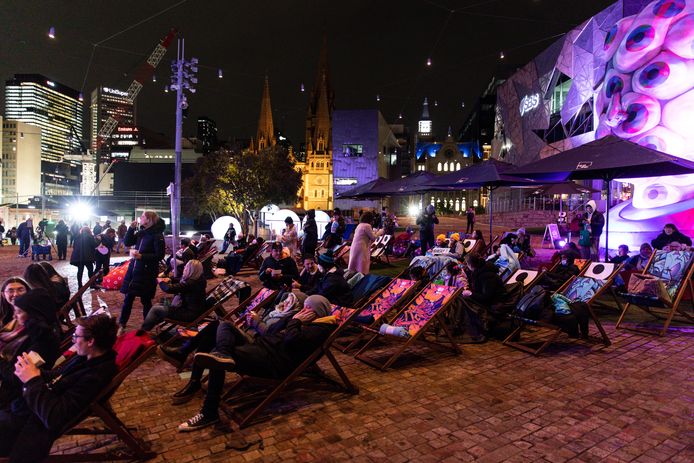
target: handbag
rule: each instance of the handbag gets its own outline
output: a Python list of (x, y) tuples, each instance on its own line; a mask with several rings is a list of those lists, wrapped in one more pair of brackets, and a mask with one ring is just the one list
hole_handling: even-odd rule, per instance
[(629, 294), (635, 294), (648, 297), (657, 298), (666, 302), (670, 303), (671, 299), (666, 287), (665, 281), (653, 275), (634, 273), (630, 276), (627, 289)]
[(98, 252), (102, 255), (105, 255), (109, 253), (109, 249), (104, 245), (103, 244), (99, 244), (96, 248), (97, 252)]

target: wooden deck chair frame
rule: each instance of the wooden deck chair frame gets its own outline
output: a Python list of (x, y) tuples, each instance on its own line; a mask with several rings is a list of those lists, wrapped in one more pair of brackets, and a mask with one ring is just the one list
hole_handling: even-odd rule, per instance
[[(418, 291), (419, 282), (417, 282), (404, 292), (395, 304), (383, 313), (378, 319), (374, 319), (374, 321), (367, 326), (356, 322), (351, 325), (361, 330), (357, 337), (347, 344), (343, 344), (336, 341), (334, 344), (337, 349), (344, 353), (352, 349), (362, 341), (365, 333), (372, 332), (379, 327), (383, 320), (387, 319), (388, 315), (398, 311), (405, 304), (409, 303), (410, 301)], [(388, 285), (373, 293), (365, 303), (359, 306), (360, 313), (365, 309), (394, 282), (398, 281), (398, 278), (394, 278)]]
[(482, 256), (484, 257), (488, 256), (492, 254), (493, 247), (495, 243), (499, 240), (500, 236), (496, 235), (491, 240), (484, 248)]
[[(562, 332), (561, 327), (549, 322), (538, 320), (533, 320), (517, 317), (511, 317), (521, 322), (519, 326), (510, 333), (502, 343), (503, 344), (537, 356), (558, 339)], [(596, 300), (606, 291), (610, 288), (615, 277), (621, 271), (622, 265), (610, 264), (615, 266), (609, 276), (604, 281), (604, 285), (595, 293), (591, 299), (586, 302), (590, 318), (596, 326), (599, 332), (602, 342), (605, 347), (610, 346), (611, 342), (599, 319), (593, 310), (593, 306)], [(532, 325), (550, 330), (550, 335), (539, 347), (535, 349), (529, 345), (517, 340), (523, 329), (528, 325)], [(555, 293), (562, 294), (578, 277), (582, 277), (583, 271), (581, 275), (573, 276), (558, 289)], [(586, 270), (592, 265), (605, 265), (604, 263), (596, 262), (586, 266), (584, 270)]]
[[(449, 309), (454, 301), (462, 292), (464, 288), (458, 288), (453, 291), (448, 301), (441, 306), (425, 323), (414, 335), (406, 339), (395, 336), (385, 335), (375, 332), (363, 347), (356, 353), (354, 357), (359, 360), (368, 365), (383, 371), (387, 369), (412, 345), (417, 342), (427, 345), (436, 349), (451, 351), (456, 355), (462, 354), (461, 350), (455, 341), (443, 317), (444, 313)], [(401, 344), (392, 355), (390, 355), (383, 363), (377, 360), (363, 355), (373, 343), (380, 339), (386, 339), (400, 342)], [(437, 322), (443, 330), (448, 341), (447, 345), (435, 341), (423, 340), (422, 335), (431, 327), (433, 322)], [(431, 286), (440, 286), (430, 283), (420, 290), (410, 302), (397, 312), (393, 320), (397, 320), (401, 315), (408, 311), (418, 296), (423, 293)]]
[[(620, 316), (615, 326), (616, 329), (624, 329), (645, 334), (664, 336), (668, 329), (676, 313), (682, 316), (690, 322), (694, 322), (694, 317), (680, 308), (680, 304), (688, 288), (690, 295), (694, 302), (694, 257), (690, 259), (688, 270), (685, 272), (685, 276), (671, 304), (663, 302), (664, 307), (658, 307), (642, 305), (628, 301), (624, 306)], [(627, 312), (633, 305), (649, 314), (658, 320), (664, 320), (662, 328), (658, 330), (622, 325)], [(654, 252), (649, 260), (647, 265), (641, 274), (646, 274), (651, 267), (652, 262), (657, 254)], [(654, 311), (654, 308), (661, 310)]]
[[(482, 251), (483, 253), (482, 246), (482, 242), (478, 240), (472, 239), (462, 239), (463, 249), (463, 257), (467, 254), (474, 253)], [(470, 242), (470, 246), (465, 246), (465, 242)]]
[(523, 284), (523, 293), (527, 292), (531, 288), (539, 281), (544, 271), (532, 270), (527, 270), (522, 268), (517, 270), (503, 283), (508, 286), (514, 283), (516, 283), (519, 276), (524, 273), (532, 278), (528, 279), (527, 277), (522, 280)]
[(87, 316), (82, 299), (85, 292), (90, 288), (95, 285), (98, 278), (102, 276), (102, 270), (96, 273), (82, 286), (71, 297), (57, 312), (58, 319), (64, 339), (61, 343), (61, 346), (72, 341), (70, 336), (75, 328), (70, 317), (71, 310), (76, 318)]
[(373, 263), (377, 263), (382, 262), (382, 258), (385, 256), (386, 262), (390, 264), (389, 255), (386, 253), (388, 246), (392, 240), (392, 235), (382, 235), (378, 238), (381, 238), (381, 240), (377, 246), (373, 250), (370, 255), (370, 258)]
[(347, 255), (351, 248), (351, 243), (344, 242), (337, 246), (333, 254), (334, 261), (336, 266), (341, 267), (347, 267), (347, 263), (345, 259)]
[[(130, 429), (118, 418), (109, 403), (112, 397), (129, 374), (145, 362), (156, 349), (156, 344), (145, 349), (127, 366), (120, 371), (103, 391), (89, 404), (88, 408), (75, 419), (73, 423), (63, 435), (115, 435), (127, 446), (128, 452), (116, 449), (107, 452), (60, 454), (53, 454), (43, 461), (52, 463), (65, 462), (118, 461), (129, 460), (143, 461), (154, 458), (157, 454), (146, 449), (144, 443), (134, 435)], [(104, 424), (106, 428), (81, 428), (77, 426), (89, 417), (99, 417)], [(7, 458), (0, 458), (0, 463), (7, 463)]]
[[(233, 321), (238, 326), (246, 321), (242, 317), (247, 311), (249, 306), (262, 291), (267, 290), (267, 288), (260, 288), (259, 290), (252, 294), (245, 300), (236, 307), (227, 313), (222, 319), (226, 321)], [(265, 308), (274, 301), (277, 295), (277, 290), (269, 290), (267, 297), (257, 304), (250, 310), (257, 311)]]
[[(318, 373), (322, 379), (331, 384), (339, 386), (344, 392), (351, 394), (358, 394), (359, 390), (349, 379), (330, 349), (333, 343), (345, 328), (350, 325), (359, 314), (361, 310), (356, 308), (346, 319), (342, 321), (325, 341), (305, 360), (284, 379), (274, 379), (258, 378), (242, 375), (227, 391), (222, 398), (222, 407), (231, 417), (234, 422), (241, 428), (245, 427), (289, 386), (303, 375), (310, 371)], [(254, 400), (257, 404), (247, 414), (242, 414), (239, 407), (233, 409), (234, 398), (234, 393), (245, 383), (258, 381), (270, 386), (271, 390), (267, 395), (264, 391), (255, 392), (249, 396), (241, 397), (242, 401)], [(323, 355), (327, 358), (339, 377), (339, 382), (331, 378), (320, 370), (316, 363)], [(312, 380), (308, 387), (314, 388), (319, 385)]]
[(258, 270), (262, 264), (262, 254), (268, 250), (272, 243), (271, 241), (265, 241), (254, 253), (253, 255), (248, 258), (246, 262), (243, 262), (241, 268), (245, 267), (249, 267), (254, 268)]

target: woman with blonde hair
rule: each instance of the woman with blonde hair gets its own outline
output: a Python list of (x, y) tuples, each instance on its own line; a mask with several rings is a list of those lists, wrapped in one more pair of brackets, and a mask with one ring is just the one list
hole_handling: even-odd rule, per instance
[(183, 322), (190, 322), (199, 317), (207, 308), (205, 303), (206, 295), (206, 280), (203, 275), (204, 271), (202, 263), (194, 258), (186, 263), (180, 281), (176, 282), (166, 278), (160, 280), (159, 286), (165, 293), (175, 295), (170, 303), (156, 304), (148, 313), (142, 325), (143, 330), (151, 331), (154, 327), (166, 318), (172, 319)]

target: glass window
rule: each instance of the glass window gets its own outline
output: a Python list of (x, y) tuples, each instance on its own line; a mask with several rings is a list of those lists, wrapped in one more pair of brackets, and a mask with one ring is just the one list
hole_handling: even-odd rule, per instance
[(343, 144), (342, 147), (343, 157), (363, 157), (363, 144)]
[(440, 171), (438, 172), (442, 171), (442, 164), (440, 161), (437, 165), (437, 171)]
[(562, 107), (566, 100), (566, 98), (572, 83), (572, 80), (562, 73), (557, 80), (556, 86), (554, 87), (551, 98), (551, 114), (555, 114), (560, 112)]

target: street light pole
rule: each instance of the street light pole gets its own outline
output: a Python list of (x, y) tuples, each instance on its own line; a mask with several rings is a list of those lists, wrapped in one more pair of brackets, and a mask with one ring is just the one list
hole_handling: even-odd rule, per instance
[[(172, 252), (175, 254), (179, 247), (180, 231), (181, 189), (182, 137), (183, 112), (188, 106), (187, 100), (183, 89), (188, 89), (191, 93), (195, 93), (195, 89), (192, 85), (197, 83), (196, 73), (198, 60), (193, 57), (190, 62), (186, 62), (184, 58), (184, 39), (179, 37), (178, 42), (177, 60), (172, 65), (173, 76), (171, 88), (177, 90), (176, 107), (175, 160), (175, 167), (173, 191), (169, 191), (171, 199)], [(179, 277), (178, 272), (177, 265), (173, 264), (174, 277)]]

